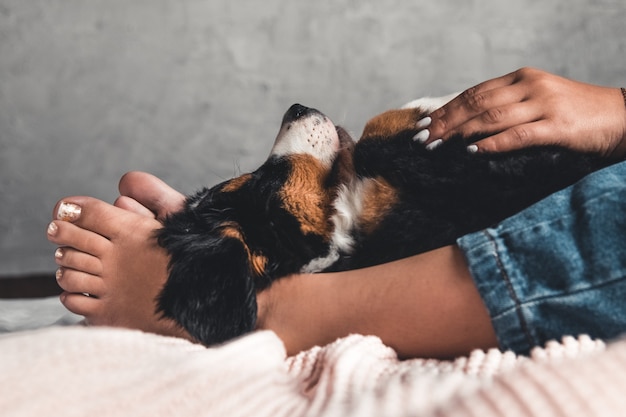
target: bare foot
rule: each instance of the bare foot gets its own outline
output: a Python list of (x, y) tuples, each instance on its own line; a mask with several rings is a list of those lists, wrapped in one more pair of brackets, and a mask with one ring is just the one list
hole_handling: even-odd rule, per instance
[(142, 195), (135, 186), (124, 184), (129, 187), (127, 199), (117, 207), (96, 199), (85, 197), (69, 197), (59, 202), (55, 208), (55, 218), (48, 227), (48, 239), (59, 246), (55, 254), (56, 263), (60, 266), (57, 276), (58, 283), (64, 290), (60, 300), (67, 309), (77, 314), (85, 316), (89, 324), (132, 328), (165, 335), (173, 335), (190, 338), (188, 334), (173, 321), (161, 318), (156, 309), (156, 298), (167, 278), (168, 254), (157, 244), (154, 233), (162, 225), (154, 216), (162, 216), (166, 210), (148, 202), (153, 215), (138, 214), (140, 203), (129, 211), (122, 208), (132, 200), (143, 199)]
[(115, 206), (141, 214), (163, 220), (169, 213), (177, 211), (182, 208), (185, 196), (174, 189), (158, 178), (148, 173), (136, 171), (126, 173), (120, 180), (119, 187), (120, 196), (114, 203)]

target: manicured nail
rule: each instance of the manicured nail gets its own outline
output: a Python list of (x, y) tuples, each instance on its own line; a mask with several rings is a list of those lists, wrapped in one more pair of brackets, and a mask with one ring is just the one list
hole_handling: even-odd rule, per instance
[(63, 257), (64, 253), (64, 252), (62, 248), (57, 248), (54, 254), (54, 257), (57, 259), (61, 259)]
[(58, 226), (53, 222), (52, 222), (48, 225), (47, 230), (47, 234), (51, 236), (53, 236), (57, 233), (58, 229)]
[(441, 139), (437, 139), (426, 146), (426, 149), (430, 151), (434, 150), (443, 144), (443, 140)]
[(57, 215), (57, 219), (71, 222), (76, 220), (80, 217), (81, 211), (81, 207), (75, 204), (66, 202), (61, 202), (58, 209)]
[(478, 150), (478, 146), (473, 144), (468, 146), (466, 148), (469, 153), (476, 153)]
[(420, 131), (413, 137), (413, 140), (421, 144), (425, 143), (428, 139), (430, 135), (430, 134), (429, 130), (425, 129)]
[(60, 280), (61, 279), (63, 275), (63, 271), (62, 268), (58, 268), (56, 271), (55, 276), (56, 276), (56, 280)]
[(428, 127), (429, 127), (432, 122), (432, 118), (428, 116), (421, 119), (416, 123), (416, 128), (419, 129), (424, 129)]

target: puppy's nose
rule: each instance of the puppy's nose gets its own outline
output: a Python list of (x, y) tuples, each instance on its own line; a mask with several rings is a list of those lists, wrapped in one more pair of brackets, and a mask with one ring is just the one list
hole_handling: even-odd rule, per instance
[(302, 104), (294, 104), (288, 109), (283, 118), (283, 123), (288, 123), (299, 119), (306, 116), (313, 114), (317, 114), (321, 113), (318, 110), (301, 105)]

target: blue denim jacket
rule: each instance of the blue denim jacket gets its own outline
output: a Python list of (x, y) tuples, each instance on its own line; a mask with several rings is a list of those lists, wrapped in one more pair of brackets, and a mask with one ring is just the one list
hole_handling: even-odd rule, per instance
[(587, 334), (593, 337), (609, 339), (626, 333), (626, 161), (593, 173), (574, 185), (554, 194), (494, 227), (462, 237), (457, 242), (466, 257), (471, 273), (490, 314), (501, 347), (524, 355), (533, 347), (567, 335)]

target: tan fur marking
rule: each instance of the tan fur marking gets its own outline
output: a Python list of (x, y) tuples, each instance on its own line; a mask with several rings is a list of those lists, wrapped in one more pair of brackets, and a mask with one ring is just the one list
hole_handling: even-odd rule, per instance
[(380, 220), (387, 212), (391, 210), (398, 200), (398, 196), (396, 190), (387, 182), (381, 178), (377, 178), (369, 181), (365, 186), (363, 194), (363, 206), (360, 219), (361, 226), (366, 233), (371, 233), (378, 227)]
[(264, 256), (256, 254), (253, 254), (249, 256), (253, 272), (255, 275), (259, 276), (264, 274), (268, 259)]
[(331, 231), (330, 215), (331, 205), (331, 197), (328, 191), (323, 187), (328, 171), (318, 160), (309, 155), (298, 154), (290, 157), (292, 164), (292, 170), (288, 180), (281, 191), (281, 197), (284, 208), (292, 214), (298, 221), (302, 232), (306, 234), (311, 233), (329, 238)]
[(238, 229), (235, 225), (225, 224), (224, 223), (222, 230), (222, 235), (225, 237), (229, 238), (233, 238), (239, 240), (245, 245), (245, 244), (242, 233)]
[(252, 254), (248, 246), (245, 242), (242, 234), (238, 228), (233, 224), (225, 224), (222, 230), (222, 234), (224, 237), (237, 239), (242, 243), (246, 251), (250, 264), (253, 274), (259, 276), (264, 274), (268, 259), (265, 256), (257, 254)]
[(393, 136), (403, 131), (410, 130), (417, 132), (416, 123), (426, 115), (421, 109), (417, 108), (390, 110), (375, 117), (369, 120), (364, 129), (361, 140), (373, 137), (380, 137), (385, 138)]
[(251, 178), (251, 174), (244, 174), (240, 176), (235, 178), (234, 178), (226, 183), (221, 189), (222, 192), (231, 192), (236, 191), (240, 188)]

